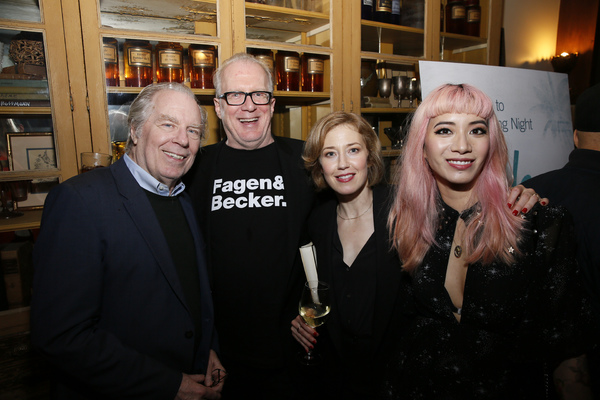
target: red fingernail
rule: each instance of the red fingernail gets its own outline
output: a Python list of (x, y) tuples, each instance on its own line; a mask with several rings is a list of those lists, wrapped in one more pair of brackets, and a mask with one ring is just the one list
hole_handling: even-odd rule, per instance
[(313, 345), (309, 345), (309, 347), (312, 351), (314, 348), (314, 346)]
[(527, 213), (528, 209), (527, 208), (523, 208), (523, 210), (521, 211), (523, 214)]
[(312, 343), (315, 344), (318, 342), (315, 340), (313, 340)]
[(547, 203), (544, 201), (542, 201), (541, 204), (543, 206), (545, 206)]
[(509, 209), (512, 208), (512, 204), (511, 203), (507, 203), (507, 205)]
[(315, 331), (314, 333), (313, 331), (313, 336), (316, 337), (318, 337), (318, 333)]
[(518, 214), (518, 211), (517, 210), (513, 210), (512, 214), (515, 216), (519, 215)]

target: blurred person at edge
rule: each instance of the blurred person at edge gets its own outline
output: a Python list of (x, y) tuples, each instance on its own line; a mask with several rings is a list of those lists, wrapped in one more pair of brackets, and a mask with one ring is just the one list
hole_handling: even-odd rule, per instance
[[(553, 203), (566, 207), (573, 217), (577, 242), (577, 258), (586, 285), (592, 298), (592, 303), (596, 319), (600, 322), (600, 245), (600, 210), (597, 205), (600, 194), (600, 83), (584, 91), (577, 99), (575, 110), (575, 129), (573, 134), (575, 149), (570, 153), (568, 162), (563, 168), (545, 173), (527, 180), (523, 184), (552, 199)], [(595, 398), (600, 400), (600, 341), (596, 341), (595, 348), (587, 353), (590, 381)]]

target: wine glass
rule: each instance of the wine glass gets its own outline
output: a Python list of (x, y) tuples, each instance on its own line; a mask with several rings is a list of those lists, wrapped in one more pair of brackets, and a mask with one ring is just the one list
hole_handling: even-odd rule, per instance
[(417, 79), (413, 77), (408, 81), (407, 90), (411, 108), (414, 106), (413, 103), (416, 98), (417, 98), (420, 91), (419, 85)]
[(391, 79), (387, 78), (382, 78), (378, 80), (378, 85), (379, 93), (380, 97), (384, 98), (388, 98), (390, 96), (392, 87), (391, 85), (392, 83)]
[(389, 127), (384, 129), (384, 133), (390, 140), (392, 144), (392, 149), (398, 149), (402, 148), (403, 144), (403, 140), (405, 136), (405, 132), (402, 127)]
[[(330, 302), (329, 285), (322, 281), (309, 281), (305, 283), (299, 304), (299, 312), (306, 324), (313, 328), (315, 328), (325, 323), (331, 308)], [(308, 366), (317, 365), (321, 360), (321, 356), (313, 351), (309, 349), (306, 353), (302, 355), (300, 360), (301, 364)]]
[(398, 107), (400, 107), (402, 98), (405, 96), (407, 88), (407, 77), (405, 76), (395, 76), (392, 83), (393, 87), (393, 93), (397, 96), (398, 102)]

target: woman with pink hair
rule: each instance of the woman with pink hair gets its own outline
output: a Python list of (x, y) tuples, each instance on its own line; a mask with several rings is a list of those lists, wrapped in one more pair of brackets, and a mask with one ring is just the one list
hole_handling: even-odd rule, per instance
[(551, 390), (549, 374), (563, 359), (574, 364), (583, 360), (590, 338), (591, 311), (583, 292), (575, 259), (575, 245), (571, 218), (563, 208), (534, 206), (530, 212), (516, 215), (505, 204), (511, 182), (507, 172), (508, 158), (507, 147), (490, 99), (474, 86), (445, 84), (432, 91), (415, 112), (401, 160), (394, 179), (396, 187), (388, 222), (394, 248), (398, 253), (405, 269), (412, 275), (412, 287), (418, 317), (401, 342), (386, 385), (387, 393), (391, 398), (496, 399), (544, 398)]

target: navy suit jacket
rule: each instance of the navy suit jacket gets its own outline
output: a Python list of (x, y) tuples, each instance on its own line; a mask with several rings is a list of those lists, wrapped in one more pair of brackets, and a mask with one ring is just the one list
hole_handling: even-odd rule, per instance
[[(102, 168), (74, 177), (59, 185), (48, 194), (43, 214), (40, 234), (34, 248), (34, 282), (31, 312), (32, 342), (57, 370), (59, 398), (113, 398), (174, 399), (181, 382), (182, 373), (205, 373), (210, 349), (216, 347), (211, 294), (208, 281), (203, 240), (188, 195), (183, 192), (179, 197), (195, 242), (201, 289), (202, 332), (196, 332), (165, 237), (146, 194), (133, 177), (123, 159), (106, 168)], [(201, 335), (199, 350), (194, 354), (194, 335)]]

